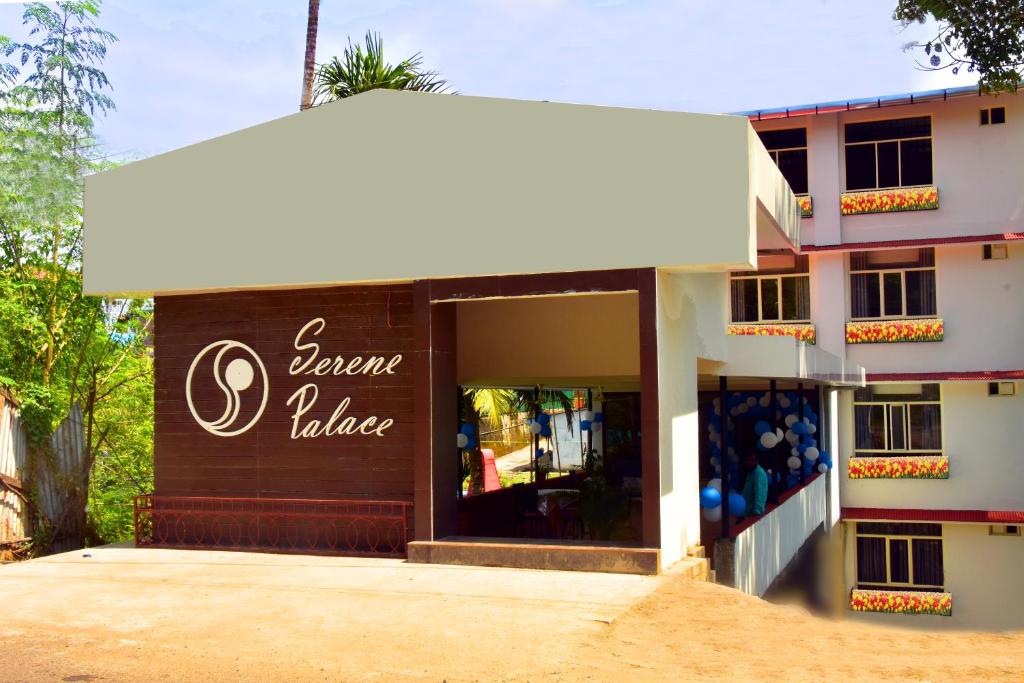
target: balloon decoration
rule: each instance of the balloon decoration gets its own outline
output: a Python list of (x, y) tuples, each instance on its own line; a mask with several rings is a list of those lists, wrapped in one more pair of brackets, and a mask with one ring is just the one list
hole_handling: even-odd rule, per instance
[(580, 421), (580, 429), (583, 431), (590, 431), (592, 424), (590, 420), (585, 419)]
[(456, 438), (457, 442), (457, 447), (460, 449), (465, 449), (469, 442), (469, 438), (466, 434), (458, 433)]
[[(820, 449), (815, 436), (819, 427), (819, 418), (806, 398), (799, 397), (795, 391), (779, 391), (775, 397), (775, 415), (771, 414), (771, 396), (769, 392), (730, 392), (723, 412), (719, 397), (712, 399), (713, 411), (707, 424), (709, 461), (715, 475), (700, 492), (700, 502), (705, 520), (713, 522), (720, 520), (724, 501), (732, 515), (741, 515), (745, 510), (745, 501), (735, 490), (723, 497), (720, 476), (724, 465), (732, 482), (740, 481), (739, 455), (736, 450), (736, 421), (753, 420), (757, 449), (762, 452), (772, 451), (781, 444), (785, 444), (790, 454), (786, 462), (787, 471), (771, 473), (771, 480), (785, 484), (785, 488), (797, 487), (802, 480), (814, 472), (827, 472), (832, 466), (832, 459), (828, 453)], [(727, 427), (727, 435), (723, 438), (723, 418)], [(594, 413), (593, 421), (598, 422), (598, 413)]]
[(744, 514), (746, 510), (746, 502), (742, 495), (734, 491), (731, 491), (728, 496), (729, 513), (734, 516), (740, 516)]
[(463, 423), (460, 428), (459, 432), (456, 437), (456, 444), (459, 449), (472, 450), (476, 448), (478, 442), (475, 437), (475, 429), (473, 424), (469, 423)]

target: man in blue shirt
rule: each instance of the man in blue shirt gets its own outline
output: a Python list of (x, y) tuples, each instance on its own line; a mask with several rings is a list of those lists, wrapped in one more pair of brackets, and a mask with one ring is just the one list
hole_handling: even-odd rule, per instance
[(768, 491), (768, 480), (766, 471), (759, 465), (757, 452), (752, 451), (747, 454), (744, 460), (744, 464), (747, 470), (746, 480), (741, 494), (746, 503), (745, 516), (759, 516), (764, 515)]

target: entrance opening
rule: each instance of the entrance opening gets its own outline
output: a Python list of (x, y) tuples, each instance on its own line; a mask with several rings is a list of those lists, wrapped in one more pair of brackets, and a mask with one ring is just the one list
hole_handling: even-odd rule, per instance
[(459, 390), (461, 428), (471, 447), (477, 434), (479, 449), (465, 448), (459, 452), (458, 533), (463, 536), (638, 545), (642, 537), (639, 392), (605, 392), (593, 387), (558, 388), (488, 387), (462, 386)]

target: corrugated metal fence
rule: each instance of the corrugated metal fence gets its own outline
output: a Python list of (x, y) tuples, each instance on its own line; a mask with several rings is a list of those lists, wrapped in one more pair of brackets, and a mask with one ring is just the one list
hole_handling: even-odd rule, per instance
[[(44, 457), (30, 458), (26, 433), (19, 419), (17, 402), (0, 390), (0, 559), (8, 559), (15, 548), (29, 541), (33, 532), (28, 500), (30, 487), (36, 492), (35, 503), (39, 511), (55, 528), (67, 530), (76, 526), (76, 519), (69, 520), (64, 517), (82, 515), (76, 508), (86, 499), (87, 473), (83, 471), (86, 453), (82, 409), (76, 404), (51, 437), (52, 452)], [(52, 541), (51, 552), (60, 552), (80, 547), (81, 533), (62, 534)]]
[(13, 548), (26, 541), (28, 536), (26, 503), (22, 497), (27, 495), (22, 478), (27, 470), (27, 439), (18, 417), (17, 404), (4, 392), (0, 390), (0, 560), (9, 556)]

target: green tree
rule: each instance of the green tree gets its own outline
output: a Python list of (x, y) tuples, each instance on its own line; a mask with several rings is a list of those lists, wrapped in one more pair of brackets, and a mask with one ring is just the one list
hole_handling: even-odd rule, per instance
[[(81, 274), (82, 218), (82, 177), (107, 167), (92, 139), (94, 117), (114, 109), (109, 82), (101, 67), (108, 46), (117, 38), (97, 26), (99, 1), (68, 1), (51, 7), (41, 3), (27, 4), (23, 16), (29, 39), (21, 44), (0, 37), (0, 52), (8, 61), (0, 65), (5, 83), (0, 96), (0, 331), (0, 380), (17, 394), (28, 430), (35, 474), (54, 466), (48, 446), (53, 427), (77, 404), (83, 409), (86, 450), (84, 467), (61, 481), (68, 504), (61, 519), (35, 518), (35, 552), (44, 552), (55, 535), (81, 540), (119, 540), (125, 533), (123, 522), (106, 523), (107, 515), (122, 518), (130, 509), (129, 482), (136, 493), (146, 491), (151, 474), (152, 364), (147, 349), (150, 316), (148, 301), (128, 299), (115, 300), (83, 296)], [(103, 476), (92, 479), (93, 465)]]
[(374, 89), (409, 90), (431, 92), (447, 92), (448, 82), (440, 78), (437, 72), (422, 70), (422, 56), (418, 53), (394, 65), (388, 63), (383, 53), (383, 45), (381, 35), (367, 31), (364, 46), (349, 42), (340, 59), (335, 56), (328, 62), (319, 66), (316, 75), (314, 89), (315, 102), (319, 104), (348, 97)]
[(934, 37), (927, 41), (910, 43), (906, 47), (924, 52), (928, 62), (921, 67), (930, 70), (950, 69), (955, 75), (962, 69), (978, 73), (980, 86), (987, 91), (1014, 91), (1021, 86), (1024, 75), (1024, 0), (899, 0), (893, 17), (906, 25), (934, 20), (939, 26)]

